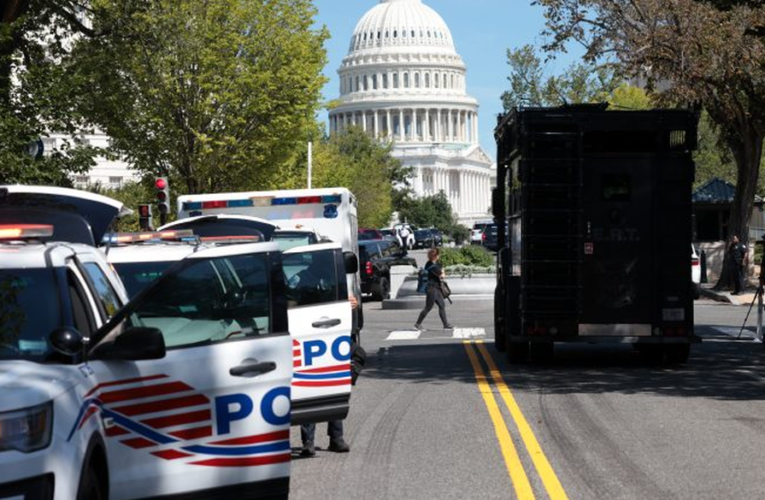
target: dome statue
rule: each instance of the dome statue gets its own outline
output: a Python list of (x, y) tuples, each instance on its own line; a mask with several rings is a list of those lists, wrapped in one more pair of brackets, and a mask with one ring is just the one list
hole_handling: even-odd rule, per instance
[(451, 32), (441, 16), (420, 0), (381, 0), (359, 20), (351, 36), (349, 50), (338, 71), (340, 83), (339, 104), (329, 112), (330, 133), (340, 133), (350, 126), (358, 126), (374, 137), (393, 142), (393, 155), (414, 170), (413, 185), (415, 195), (428, 196), (443, 191), (448, 197), (459, 220), (466, 224), (490, 218), (488, 211), (491, 197), (491, 186), (496, 176), (491, 161), (481, 148), (478, 139), (478, 102), (467, 94), (465, 63), (457, 52)]

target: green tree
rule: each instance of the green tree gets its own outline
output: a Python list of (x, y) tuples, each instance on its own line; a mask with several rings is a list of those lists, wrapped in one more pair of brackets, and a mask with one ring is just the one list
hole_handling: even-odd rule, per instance
[[(326, 137), (317, 127), (310, 139), (313, 143), (313, 156), (312, 187), (347, 187), (356, 196), (358, 203), (359, 227), (384, 227), (390, 220), (393, 209), (393, 202), (399, 191), (408, 189), (409, 169), (404, 168), (399, 161), (391, 156), (391, 145), (374, 140), (359, 127), (350, 127), (344, 133)], [(293, 180), (287, 186), (294, 188), (307, 187), (307, 153), (304, 140), (298, 147), (299, 152), (289, 170), (290, 174), (285, 176)]]
[(106, 35), (86, 40), (75, 50), (83, 88), (91, 98), (82, 105), (113, 140), (113, 148), (144, 174), (166, 173), (177, 191), (192, 193), (277, 188), (289, 182), (286, 165), (295, 157), (295, 149), (312, 126), (325, 78), (320, 74), (327, 58), (322, 44), (327, 37), (326, 29), (313, 29), (315, 9), (310, 0), (153, 0), (139, 3), (138, 10), (125, 19), (122, 0), (91, 0), (96, 13), (94, 26)]
[(510, 68), (510, 89), (502, 94), (502, 99), (505, 110), (509, 110), (517, 106), (557, 106), (567, 104), (590, 103), (607, 101), (623, 80), (614, 65), (608, 64), (573, 63), (562, 74), (555, 76), (548, 76), (544, 63), (533, 46), (526, 45), (517, 49), (508, 49), (507, 57)]
[(447, 196), (443, 191), (439, 191), (436, 195), (414, 198), (409, 197), (399, 210), (399, 218), (420, 227), (434, 227), (446, 234), (459, 245), (469, 237), (469, 229), (459, 224)]
[[(535, 0), (545, 8), (549, 41), (545, 48), (550, 52), (564, 51), (567, 43), (574, 41), (587, 47), (586, 60), (595, 61), (606, 54), (617, 59), (628, 74), (646, 76), (650, 86), (669, 89), (656, 95), (660, 104), (696, 104), (702, 106), (716, 125), (722, 139), (729, 149), (736, 165), (736, 189), (729, 224), (730, 233), (740, 235), (745, 242), (748, 238), (748, 227), (758, 184), (765, 128), (765, 47), (752, 33), (765, 24), (765, 5), (741, 5), (722, 11), (706, 3), (693, 0)], [(724, 284), (730, 274), (725, 267), (720, 285)]]
[[(0, 0), (0, 183), (28, 183), (62, 185), (71, 185), (69, 174), (87, 171), (94, 163), (95, 149), (88, 146), (80, 139), (81, 133), (87, 133), (92, 127), (87, 118), (76, 110), (77, 81), (71, 69), (70, 46), (73, 37), (98, 36), (96, 32), (83, 23), (79, 14), (87, 13), (86, 2), (71, 0)], [(34, 158), (28, 152), (29, 146), (52, 132), (68, 134), (71, 139), (61, 139), (64, 145), (40, 158)]]

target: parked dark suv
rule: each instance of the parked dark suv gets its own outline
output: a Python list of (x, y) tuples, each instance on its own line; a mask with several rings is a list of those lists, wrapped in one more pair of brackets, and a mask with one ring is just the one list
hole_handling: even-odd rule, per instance
[(375, 300), (384, 300), (390, 298), (390, 270), (392, 266), (412, 266), (415, 270), (417, 266), (415, 259), (407, 255), (406, 250), (402, 249), (396, 241), (386, 240), (359, 241), (359, 262), (361, 278), (361, 292), (371, 294)]
[(426, 248), (439, 247), (442, 245), (443, 241), (442, 233), (438, 229), (432, 228), (427, 228), (425, 229), (419, 229), (415, 231), (415, 248)]

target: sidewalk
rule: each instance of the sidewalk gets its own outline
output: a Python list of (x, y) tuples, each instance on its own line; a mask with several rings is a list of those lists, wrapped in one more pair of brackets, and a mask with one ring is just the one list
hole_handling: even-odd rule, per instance
[(748, 287), (746, 291), (739, 295), (732, 295), (732, 291), (717, 291), (713, 289), (714, 284), (702, 284), (700, 291), (702, 297), (708, 298), (719, 302), (723, 302), (739, 306), (749, 306), (755, 298), (756, 288), (754, 287)]

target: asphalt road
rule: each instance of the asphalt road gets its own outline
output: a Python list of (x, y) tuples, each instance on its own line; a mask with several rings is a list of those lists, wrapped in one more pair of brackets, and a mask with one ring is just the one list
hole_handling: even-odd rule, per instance
[[(424, 324), (432, 330), (405, 338), (419, 311), (382, 311), (378, 303), (365, 303), (366, 323), (363, 342), (369, 353), (368, 365), (354, 392), (345, 434), (352, 448), (349, 454), (328, 453), (324, 425), (317, 430), (317, 457), (293, 460), (291, 498), (298, 499), (531, 499), (765, 499), (765, 366), (765, 347), (750, 340), (735, 340), (747, 308), (696, 302), (697, 332), (705, 341), (693, 349), (689, 363), (683, 366), (653, 366), (629, 346), (557, 345), (554, 362), (550, 366), (510, 365), (493, 348), (491, 301), (456, 298), (448, 313), (459, 335), (476, 335), (483, 328), (487, 336), (464, 340), (437, 328), (437, 315), (434, 310)], [(292, 446), (299, 447), (299, 433), (294, 429)]]

